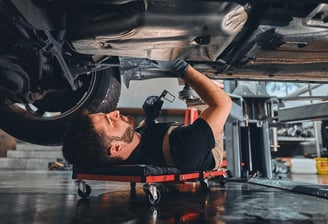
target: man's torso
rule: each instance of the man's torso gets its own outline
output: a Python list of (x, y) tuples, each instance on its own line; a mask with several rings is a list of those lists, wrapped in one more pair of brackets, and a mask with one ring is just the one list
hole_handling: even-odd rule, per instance
[[(211, 151), (215, 144), (214, 138), (210, 128), (204, 120), (199, 119), (194, 122), (195, 124), (187, 126), (180, 126), (174, 129), (168, 139), (169, 151), (175, 166), (179, 168), (183, 171), (200, 170), (208, 170), (214, 167), (214, 160)], [(127, 161), (129, 163), (139, 163), (157, 165), (168, 165), (163, 154), (163, 140), (169, 129), (175, 123), (156, 123), (158, 124), (153, 124), (147, 127), (143, 127), (135, 130), (141, 134), (141, 141), (137, 149), (135, 150)]]

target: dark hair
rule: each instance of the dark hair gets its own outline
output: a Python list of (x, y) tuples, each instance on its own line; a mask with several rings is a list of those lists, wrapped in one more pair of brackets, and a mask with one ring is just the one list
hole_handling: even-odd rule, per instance
[(90, 119), (87, 111), (83, 111), (80, 116), (73, 119), (68, 129), (63, 142), (62, 150), (64, 158), (70, 163), (75, 166), (82, 167), (91, 167), (98, 166), (102, 164), (109, 163), (110, 159), (107, 153), (108, 140), (107, 144), (102, 134), (97, 132), (94, 128)]

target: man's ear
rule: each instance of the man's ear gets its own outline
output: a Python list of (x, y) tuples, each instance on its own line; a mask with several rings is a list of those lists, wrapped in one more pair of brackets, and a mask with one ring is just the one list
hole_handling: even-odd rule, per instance
[(118, 143), (113, 143), (108, 147), (108, 151), (109, 155), (113, 155), (114, 156), (120, 153), (122, 149), (122, 145)]

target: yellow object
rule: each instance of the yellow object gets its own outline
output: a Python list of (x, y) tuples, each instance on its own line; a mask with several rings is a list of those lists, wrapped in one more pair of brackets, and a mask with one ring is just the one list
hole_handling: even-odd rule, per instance
[(328, 174), (328, 158), (315, 158), (316, 162), (317, 172), (319, 174)]

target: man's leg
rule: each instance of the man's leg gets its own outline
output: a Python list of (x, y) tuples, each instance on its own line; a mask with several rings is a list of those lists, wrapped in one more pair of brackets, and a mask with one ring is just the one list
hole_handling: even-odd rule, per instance
[(212, 153), (215, 161), (215, 165), (214, 169), (219, 169), (221, 165), (223, 160), (224, 148), (224, 133), (222, 130), (219, 135), (217, 139), (215, 140), (216, 144), (214, 148), (212, 149)]

